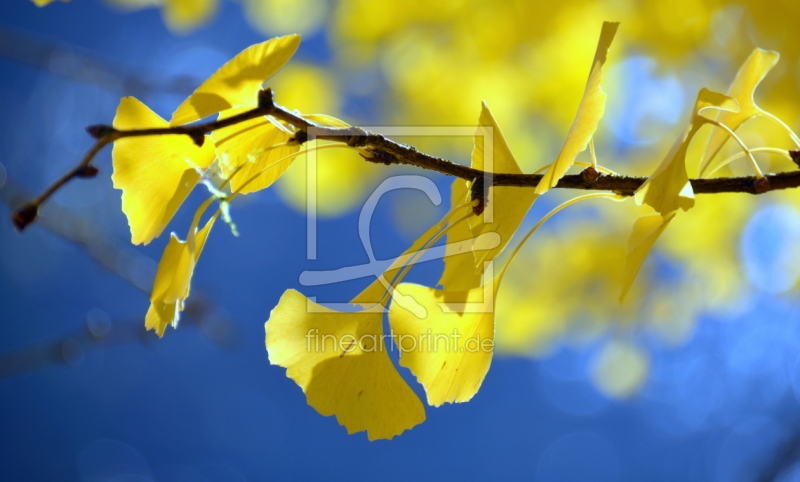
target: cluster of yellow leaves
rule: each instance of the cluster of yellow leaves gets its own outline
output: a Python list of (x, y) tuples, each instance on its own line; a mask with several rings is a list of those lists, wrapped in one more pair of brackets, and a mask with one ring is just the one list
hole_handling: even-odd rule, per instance
[[(703, 125), (712, 124), (714, 128), (706, 146), (705, 153), (700, 166), (700, 174), (720, 168), (727, 162), (714, 160), (728, 137), (734, 137), (751, 160), (758, 176), (763, 177), (752, 155), (735, 132), (744, 122), (757, 115), (767, 115), (785, 127), (777, 118), (757, 107), (754, 101), (754, 90), (777, 61), (780, 54), (756, 48), (740, 68), (728, 91), (728, 95), (713, 92), (703, 88), (699, 93), (688, 124), (660, 165), (636, 192), (635, 197), (637, 203), (650, 205), (658, 213), (641, 217), (634, 224), (628, 247), (628, 253), (623, 278), (623, 286), (620, 300), (624, 299), (644, 259), (656, 241), (680, 209), (687, 211), (694, 206), (695, 200), (687, 171), (686, 158), (690, 143)], [(702, 115), (705, 109), (716, 109), (719, 113), (716, 121)], [(796, 135), (787, 127), (789, 135), (796, 139)]]
[[(370, 439), (389, 438), (420, 423), (425, 418), (411, 417), (419, 403), (416, 397), (394, 396), (395, 401), (403, 400), (406, 405), (387, 413), (367, 404), (369, 399), (377, 403), (372, 372), (344, 371), (350, 366), (360, 366), (358, 359), (367, 357), (360, 341), (364, 333), (379, 335), (382, 306), (389, 306), (389, 322), (400, 351), (400, 364), (410, 369), (425, 389), (428, 405), (468, 402), (478, 391), (489, 369), (494, 351), (495, 317), (495, 300), (505, 269), (496, 277), (485, 270), (509, 243), (538, 194), (531, 189), (501, 186), (488, 188), (483, 211), (474, 215), (471, 184), (456, 178), (452, 191), (453, 210), (443, 221), (423, 234), (400, 259), (404, 259), (428, 247), (445, 225), (448, 238), (441, 289), (401, 283), (403, 262), (395, 262), (385, 273), (350, 302), (369, 308), (357, 314), (325, 310), (294, 291), (286, 292), (266, 324), (266, 345), (272, 363), (287, 367), (287, 374), (304, 389), (309, 403), (324, 415), (335, 414), (349, 432), (367, 430)], [(568, 153), (560, 157), (561, 166), (572, 163), (576, 155), (586, 147), (602, 115), (605, 95), (599, 87), (601, 67), (618, 24), (606, 23), (603, 28), (597, 54), (575, 123), (567, 138)], [(522, 173), (488, 105), (483, 103), (474, 139), (471, 167), (495, 173)], [(399, 383), (385, 389), (397, 393), (413, 393), (395, 373), (384, 376)], [(315, 346), (325, 340), (324, 334), (333, 334), (332, 340), (355, 339), (352, 352), (345, 343), (330, 342), (335, 348)], [(328, 396), (343, 401), (336, 406), (329, 398), (319, 398), (312, 390), (315, 381), (326, 390)], [(474, 241), (488, 236), (497, 242), (488, 246)], [(383, 367), (388, 359), (384, 353), (374, 365)], [(387, 285), (394, 302), (390, 306), (386, 300)]]
[[(376, 281), (350, 302), (371, 307), (359, 313), (336, 312), (319, 307), (292, 289), (286, 292), (266, 323), (266, 346), (272, 363), (287, 367), (287, 375), (297, 382), (305, 392), (309, 403), (324, 415), (334, 415), (351, 432), (366, 430), (370, 439), (390, 438), (422, 422), (425, 416), (421, 403), (390, 362), (383, 341), (381, 325), (387, 283), (397, 284), (402, 279), (397, 277), (404, 263), (396, 263)], [(485, 293), (478, 274), (475, 287), (457, 295), (458, 300), (471, 304), (472, 310), (451, 310), (449, 304), (439, 303), (443, 291), (415, 285), (400, 284), (392, 295), (413, 298), (412, 303), (424, 310), (410, 309), (395, 299), (389, 310), (390, 325), (402, 353), (400, 363), (411, 370), (426, 390), (429, 405), (468, 401), (477, 393), (489, 368), (493, 352), (494, 318), (492, 307), (495, 289)], [(483, 162), (486, 126), (496, 128), (496, 122), (484, 104), (475, 138), (473, 164)], [(520, 171), (497, 128), (494, 143), (495, 167), (512, 172)], [(497, 210), (497, 221), (517, 218), (508, 235), (509, 239), (534, 199), (531, 191), (517, 188), (518, 193), (531, 199), (519, 214), (517, 209)], [(440, 226), (435, 226), (414, 243), (406, 255), (421, 251)], [(454, 267), (466, 273), (474, 273), (475, 259), (471, 249), (466, 251), (463, 266)], [(381, 340), (365, 348), (362, 342), (365, 334), (376, 336)], [(375, 385), (375, 372), (382, 372), (383, 385)], [(354, 339), (353, 350), (340, 340)], [(413, 341), (414, 347), (406, 351), (404, 340)], [(475, 349), (465, 346), (469, 342), (479, 344)], [(482, 223), (475, 225), (473, 229), (485, 229)], [(325, 335), (332, 335), (329, 347)], [(468, 233), (460, 242), (472, 238)], [(509, 198), (508, 207), (516, 206)], [(465, 204), (463, 198), (453, 202)], [(460, 192), (466, 197), (466, 186)], [(500, 198), (496, 191), (493, 200)]]
[[(215, 131), (199, 147), (195, 140), (186, 135), (133, 136), (120, 138), (114, 143), (112, 179), (116, 188), (122, 190), (122, 209), (128, 219), (133, 244), (147, 244), (160, 235), (189, 194), (213, 166), (217, 166), (223, 177), (230, 182), (231, 197), (266, 189), (287, 169), (301, 149), (300, 144), (293, 141), (295, 129), (272, 118), (260, 117)], [(249, 47), (228, 62), (197, 88), (176, 110), (168, 123), (135, 98), (127, 97), (120, 100), (113, 126), (120, 131), (177, 126), (196, 121), (215, 114), (222, 119), (257, 107), (257, 94), (264, 82), (278, 72), (296, 51), (300, 41), (299, 35), (286, 35)], [(198, 231), (200, 217), (212, 200), (198, 209), (185, 241), (180, 241), (173, 233), (160, 261), (151, 296), (151, 307), (146, 318), (146, 326), (162, 336), (167, 325), (176, 326), (185, 300), (188, 296), (191, 276), (211, 228), (220, 210)], [(337, 119), (324, 115), (306, 115), (310, 121), (341, 127), (346, 125)], [(216, 193), (220, 201), (227, 202), (224, 194)]]
[[(702, 79), (711, 90), (723, 91), (743, 59), (758, 45), (781, 52), (784, 75), (769, 75), (757, 101), (787, 121), (800, 119), (800, 103), (786, 101), (797, 96), (796, 75), (787, 75), (800, 61), (800, 42), (794, 42), (798, 2), (791, 0), (776, 0), (767, 4), (756, 0), (678, 0), (672, 3), (655, 0), (582, 0), (570, 2), (487, 2), (479, 0), (459, 0), (436, 3), (402, 0), (375, 2), (355, 0), (336, 3), (330, 35), (341, 67), (357, 78), (381, 75), (387, 82), (372, 91), (386, 108), (382, 116), (387, 122), (452, 125), (473, 122), (473, 105), (485, 98), (496, 116), (503, 119), (504, 131), (524, 172), (530, 172), (536, 159), (552, 159), (564, 138), (552, 134), (568, 130), (580, 98), (576, 93), (586, 84), (586, 68), (594, 52), (582, 48), (595, 40), (597, 19), (610, 18), (624, 22), (625, 35), (615, 40), (616, 53), (605, 66), (608, 116), (616, 114), (616, 119), (600, 129), (610, 129), (617, 137), (603, 136), (613, 148), (630, 139), (630, 133), (650, 132), (654, 135), (636, 135), (637, 145), (628, 144), (613, 153), (617, 165), (649, 167), (648, 162), (661, 160), (675, 138), (662, 145), (664, 125), (677, 119), (661, 120), (659, 116), (675, 108), (654, 99), (643, 118), (628, 131), (623, 131), (627, 112), (637, 111), (628, 98), (653, 84), (669, 81), (688, 95), (687, 83)], [(700, 239), (719, 248), (734, 239), (721, 235), (736, 232), (743, 219), (723, 216), (692, 231), (686, 218), (669, 224), (675, 239)], [(732, 269), (712, 262), (718, 252), (690, 259), (694, 272), (692, 283), (702, 277), (708, 285), (715, 284)], [(765, 173), (785, 170), (794, 166), (777, 158), (758, 158)], [(457, 141), (440, 139), (438, 144), (416, 145), (429, 153), (447, 148), (461, 155)], [(644, 61), (657, 66), (644, 79), (628, 77), (631, 67)], [(784, 141), (780, 132), (759, 129), (758, 134), (768, 146)], [(561, 291), (568, 291), (570, 278), (560, 271), (550, 274), (548, 285), (561, 284)], [(595, 214), (611, 224), (618, 213), (617, 207), (600, 207)], [(620, 293), (609, 298), (594, 300), (612, 313)], [(533, 279), (520, 279), (521, 289), (531, 293), (541, 288)], [(548, 312), (562, 312), (559, 299), (542, 300)], [(743, 174), (736, 163), (718, 175)], [(720, 152), (718, 162), (728, 158), (725, 148), (739, 147), (728, 141)], [(707, 126), (693, 142), (703, 144)], [(345, 85), (345, 94), (364, 87)], [(725, 132), (715, 129), (711, 134), (726, 138)], [(566, 246), (561, 256), (573, 256)], [(690, 164), (697, 158), (690, 152)], [(665, 249), (666, 238), (658, 246)], [(691, 258), (681, 255), (681, 263)]]
[[(506, 130), (523, 168), (530, 169), (532, 161), (549, 155), (554, 147), (552, 129), (566, 129), (579, 99), (573, 93), (586, 82), (585, 67), (592, 53), (579, 53), (593, 35), (597, 18), (610, 17), (621, 19), (628, 25), (625, 37), (627, 58), (665, 56), (686, 65), (694, 65), (713, 54), (719, 66), (749, 53), (752, 41), (776, 47), (794, 32), (793, 15), (779, 13), (797, 11), (792, 0), (779, 0), (769, 9), (754, 0), (680, 0), (668, 7), (657, 1), (608, 0), (548, 3), (537, 2), (489, 4), (476, 0), (449, 1), (435, 6), (428, 2), (391, 0), (379, 2), (349, 0), (332, 4), (325, 0), (242, 0), (246, 20), (266, 34), (290, 31), (312, 32), (322, 27), (324, 19), (328, 19), (326, 34), (335, 56), (326, 70), (327, 77), (339, 77), (357, 81), (343, 82), (343, 94), (350, 96), (384, 96), (376, 105), (389, 106), (381, 118), (404, 124), (464, 124), (473, 120), (472, 104), (486, 97), (495, 112), (506, 120)], [(330, 174), (336, 181), (327, 186), (347, 186), (328, 195), (341, 205), (332, 214), (352, 207), (374, 180), (372, 176), (357, 176), (351, 168)], [(303, 198), (301, 176), (291, 172), (278, 187), (285, 199), (300, 207)], [(769, 94), (774, 101), (795, 91), (796, 86), (787, 78), (772, 79)], [(107, 0), (135, 8), (166, 5), (165, 0)], [(794, 103), (783, 102), (778, 113), (785, 119), (796, 118), (800, 113)], [(800, 57), (800, 49), (792, 42), (786, 42), (784, 54), (788, 53), (788, 65), (794, 65)], [(431, 145), (417, 145), (427, 152), (454, 141), (430, 139)], [(527, 121), (533, 115), (544, 128), (531, 130)]]
[[(725, 313), (743, 299), (748, 281), (741, 271), (737, 237), (757, 205), (746, 197), (731, 195), (706, 196), (696, 206), (686, 172), (696, 173), (698, 159), (700, 175), (708, 175), (732, 160), (719, 148), (731, 136), (727, 130), (710, 125), (688, 140), (684, 131), (667, 157), (672, 163), (662, 165), (662, 173), (638, 194), (643, 202), (654, 185), (662, 187), (648, 196), (664, 213), (646, 214), (635, 222), (632, 233), (628, 225), (628, 254), (619, 251), (617, 235), (622, 217), (617, 208), (610, 214), (599, 213), (598, 222), (604, 229), (587, 231), (585, 224), (560, 230), (541, 242), (536, 252), (528, 254), (519, 262), (538, 267), (512, 280), (501, 295), (497, 305), (504, 323), (499, 325), (496, 339), (498, 350), (530, 356), (545, 356), (556, 341), (562, 342), (571, 336), (584, 342), (604, 338), (608, 332), (653, 330), (667, 343), (684, 342), (691, 333), (698, 312)], [(738, 112), (719, 109), (719, 116), (704, 114), (733, 131), (755, 116), (777, 121), (776, 116), (759, 108), (753, 99), (755, 89), (778, 59), (778, 53), (754, 49), (739, 70), (726, 94), (738, 102)], [(632, 284), (645, 257), (658, 239), (663, 261), (681, 267), (683, 274), (678, 278), (672, 276), (668, 287), (661, 286), (657, 280), (640, 277)], [(758, 129), (758, 135), (751, 136), (753, 145), (772, 145), (785, 141), (787, 134), (797, 146), (797, 137), (778, 120), (778, 129)], [(759, 162), (764, 170), (785, 170), (793, 164), (760, 157)], [(772, 199), (793, 203), (792, 193), (777, 191), (770, 194)], [(692, 208), (692, 216), (679, 216), (678, 222), (673, 222), (680, 207)], [(621, 296), (627, 301), (621, 306), (608, 302)], [(777, 105), (786, 113), (788, 105), (782, 102)], [(769, 78), (770, 86), (775, 86), (775, 78)], [(655, 209), (646, 202), (643, 209)], [(739, 151), (740, 145), (728, 142)], [(664, 195), (659, 203), (656, 194)], [(769, 149), (755, 148), (751, 152)], [(789, 159), (785, 150), (782, 158)]]
[[(486, 268), (504, 251), (536, 199), (556, 185), (591, 142), (605, 111), (606, 95), (600, 85), (608, 51), (619, 24), (605, 22), (575, 118), (560, 152), (535, 190), (508, 186), (487, 187), (483, 210), (473, 216), (476, 181), (455, 180), (452, 187), (452, 210), (449, 217), (419, 238), (405, 254), (422, 251), (446, 232), (448, 241), (440, 289), (403, 283), (404, 263), (397, 263), (350, 302), (367, 307), (359, 312), (340, 312), (321, 307), (293, 289), (285, 292), (266, 324), (266, 344), (271, 363), (286, 367), (288, 376), (302, 388), (310, 405), (325, 416), (335, 415), (350, 433), (366, 430), (370, 440), (392, 438), (426, 419), (422, 403), (391, 362), (382, 326), (382, 313), (388, 308), (389, 322), (401, 352), (400, 365), (409, 368), (423, 386), (430, 406), (468, 401), (477, 393), (490, 367), (494, 351), (496, 299), (505, 268), (495, 277)], [(285, 172), (300, 149), (293, 127), (270, 118), (258, 118), (215, 131), (200, 148), (186, 136), (136, 137), (120, 139), (114, 147), (114, 185), (123, 190), (123, 210), (128, 217), (134, 243), (147, 243), (159, 236), (186, 197), (215, 161), (223, 177), (229, 180), (233, 196), (268, 188)], [(622, 299), (626, 295), (645, 257), (680, 208), (686, 211), (695, 205), (686, 163), (690, 143), (704, 124), (715, 125), (701, 168), (703, 172), (723, 166), (712, 161), (730, 134), (743, 123), (756, 115), (765, 114), (753, 101), (753, 90), (777, 60), (777, 54), (757, 50), (742, 68), (727, 95), (701, 89), (688, 124), (658, 168), (634, 195), (638, 204), (649, 204), (656, 212), (635, 221), (622, 277)], [(121, 101), (114, 124), (117, 129), (177, 126), (215, 115), (221, 120), (256, 107), (258, 89), (287, 62), (299, 45), (299, 35), (288, 35), (249, 47), (218, 70), (179, 106), (168, 123), (134, 98)], [(184, 242), (172, 235), (159, 265), (146, 322), (161, 337), (168, 323), (175, 326), (189, 292), (192, 273), (219, 211), (199, 230), (200, 218), (213, 199), (199, 208)], [(474, 140), (472, 168), (495, 173), (523, 173), (487, 104), (483, 103)], [(595, 372), (611, 393), (628, 394), (641, 382), (647, 361), (634, 347), (610, 347)], [(609, 383), (608, 368), (633, 360), (640, 369), (624, 383)], [(309, 120), (335, 126), (346, 126), (341, 121), (315, 114)], [(717, 121), (704, 116), (704, 109), (720, 110)], [(183, 3), (163, 0), (164, 12)], [(414, 349), (407, 349), (402, 340), (414, 340)], [(492, 238), (491, 246), (475, 241)]]
[[(495, 302), (504, 269), (499, 276), (486, 278), (483, 268), (502, 252), (537, 197), (553, 187), (575, 161), (575, 157), (589, 145), (604, 112), (605, 94), (599, 85), (606, 53), (617, 28), (617, 24), (605, 23), (589, 78), (574, 121), (563, 148), (535, 191), (511, 187), (489, 187), (485, 211), (469, 218), (468, 223), (453, 213), (465, 213), (474, 207), (472, 185), (462, 180), (455, 180), (452, 190), (453, 211), (448, 215), (445, 269), (440, 281), (441, 289), (402, 283), (401, 265), (395, 264), (379, 279), (350, 302), (373, 307), (384, 304), (386, 287), (395, 298), (389, 309), (389, 321), (393, 335), (399, 339), (400, 365), (409, 368), (424, 387), (429, 405), (468, 401), (477, 393), (489, 369), (495, 342)], [(687, 210), (694, 206), (694, 196), (687, 172), (686, 159), (690, 143), (703, 125), (710, 124), (723, 133), (712, 137), (706, 150), (708, 163), (727, 136), (734, 136), (750, 156), (749, 151), (732, 131), (757, 112), (751, 107), (749, 117), (725, 117), (741, 113), (740, 105), (752, 105), (753, 89), (773, 63), (747, 60), (727, 95), (703, 89), (699, 92), (688, 124), (660, 165), (635, 194), (636, 203), (649, 205), (656, 213), (643, 216), (635, 221), (621, 278), (621, 300), (627, 294), (645, 257), (680, 209)], [(599, 386), (609, 394), (622, 397), (631, 395), (644, 382), (648, 359), (635, 345), (626, 343), (609, 344), (598, 359), (593, 376)], [(492, 114), (484, 102), (479, 120), (472, 157), (472, 168), (499, 173), (522, 173)], [(336, 414), (350, 432), (370, 428), (370, 424), (391, 423), (393, 435), (413, 427), (419, 420), (392, 416), (382, 420), (363, 417), (348, 423), (343, 415), (354, 407), (342, 405), (339, 412), (316, 405), (303, 382), (293, 375), (296, 361), (274, 358), (270, 360), (289, 368), (289, 375), (305, 388), (310, 403), (324, 414)], [(282, 300), (267, 322), (267, 347), (270, 353), (284, 343), (271, 335), (273, 329), (282, 332), (300, 315), (286, 316)], [(313, 304), (303, 298), (306, 303), (304, 323), (314, 317), (320, 321), (302, 325), (311, 332), (320, 333), (324, 327), (324, 317), (314, 314)], [(426, 248), (429, 239), (442, 227), (441, 223), (424, 233), (403, 256)], [(493, 234), (497, 242), (489, 247), (468, 243), (486, 234)], [(470, 351), (465, 344), (478, 340), (487, 342), (490, 349)], [(368, 376), (347, 390), (360, 393), (368, 388)], [(351, 320), (352, 326), (345, 334), (355, 338), (364, 328)], [(718, 121), (705, 116), (707, 108), (721, 111)], [(336, 312), (335, 316), (353, 320), (353, 314)], [(409, 399), (407, 408), (397, 413), (407, 413), (417, 401)], [(403, 340), (414, 340), (414, 347), (403, 346)], [(345, 348), (339, 358), (345, 359), (351, 353)], [(452, 333), (460, 333), (460, 338), (453, 340)], [(326, 370), (313, 371), (315, 377)]]

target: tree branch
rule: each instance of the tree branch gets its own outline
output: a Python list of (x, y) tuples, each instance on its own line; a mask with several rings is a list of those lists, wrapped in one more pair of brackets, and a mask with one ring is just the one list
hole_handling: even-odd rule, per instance
[[(345, 143), (352, 147), (360, 147), (371, 153), (372, 157), (364, 156), (367, 161), (388, 165), (395, 164), (410, 165), (471, 181), (482, 178), (487, 186), (503, 186), (536, 187), (544, 175), (538, 174), (511, 174), (486, 172), (421, 152), (412, 146), (405, 145), (355, 126), (340, 128), (318, 125), (273, 102), (273, 91), (269, 88), (259, 92), (257, 107), (228, 118), (197, 124), (162, 128), (119, 130), (107, 125), (92, 125), (85, 130), (98, 140), (76, 167), (69, 171), (34, 200), (24, 204), (13, 212), (12, 221), (18, 230), (22, 230), (36, 218), (40, 206), (64, 185), (75, 177), (93, 177), (99, 171), (90, 163), (104, 146), (122, 138), (157, 135), (187, 135), (199, 146), (203, 145), (207, 133), (263, 116), (271, 116), (292, 126), (298, 130), (295, 140), (302, 144), (310, 138)], [(696, 194), (733, 193), (761, 194), (769, 191), (800, 187), (800, 171), (766, 175), (762, 179), (754, 176), (690, 179), (691, 186)], [(607, 191), (630, 196), (646, 181), (647, 177), (634, 177), (618, 175), (599, 175), (591, 167), (592, 172), (563, 176), (555, 188)], [(800, 159), (797, 151), (792, 151), (792, 156), (797, 163)]]

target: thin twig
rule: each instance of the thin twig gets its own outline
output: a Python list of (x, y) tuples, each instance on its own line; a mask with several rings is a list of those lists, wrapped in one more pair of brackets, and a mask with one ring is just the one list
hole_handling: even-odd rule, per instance
[[(471, 181), (483, 178), (486, 185), (501, 186), (536, 187), (544, 175), (538, 174), (517, 174), (489, 173), (421, 152), (412, 146), (405, 145), (355, 126), (340, 128), (318, 125), (274, 103), (272, 89), (259, 91), (257, 107), (228, 118), (198, 124), (146, 129), (119, 130), (107, 125), (88, 126), (87, 131), (98, 140), (77, 166), (63, 176), (31, 202), (24, 204), (13, 213), (12, 220), (19, 231), (35, 219), (39, 208), (49, 197), (74, 177), (92, 177), (98, 171), (90, 165), (94, 157), (104, 146), (122, 138), (157, 135), (188, 135), (197, 145), (202, 146), (207, 133), (263, 116), (271, 116), (296, 128), (299, 132), (294, 138), (299, 142), (305, 142), (310, 136), (317, 139), (345, 143), (350, 146), (364, 148), (376, 156), (371, 161), (386, 164), (406, 164)], [(800, 171), (766, 175), (761, 178), (755, 176), (690, 179), (691, 186), (696, 194), (733, 193), (761, 194), (769, 191), (800, 187)], [(648, 178), (617, 175), (588, 176), (577, 174), (564, 176), (555, 187), (571, 189), (607, 191), (623, 195), (632, 195)]]

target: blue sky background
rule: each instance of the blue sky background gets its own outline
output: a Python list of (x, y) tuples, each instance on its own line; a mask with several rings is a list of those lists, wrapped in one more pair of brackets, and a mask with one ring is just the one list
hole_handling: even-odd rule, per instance
[[(448, 480), (755, 480), (800, 438), (797, 302), (775, 295), (755, 295), (748, 308), (725, 320), (703, 319), (687, 345), (671, 349), (652, 342), (652, 373), (641, 394), (629, 401), (608, 400), (589, 381), (589, 362), (597, 347), (559, 347), (545, 360), (497, 356), (479, 394), (470, 403), (427, 410), (427, 422), (391, 441), (368, 442), (364, 433), (349, 436), (335, 420), (317, 414), (282, 368), (270, 366), (264, 346), (264, 323), (285, 288), (301, 288), (297, 277), (303, 269), (328, 269), (366, 261), (357, 236), (357, 212), (321, 221), (319, 260), (305, 260), (305, 218), (269, 190), (234, 212), (242, 236), (236, 239), (220, 224), (210, 239), (192, 285), (232, 323), (232, 346), (221, 346), (197, 329), (186, 325), (158, 340), (149, 332), (146, 343), (129, 343), (78, 353), (65, 363), (0, 379), (0, 480), (189, 481), (288, 479), (406, 480), (412, 478)], [(0, 356), (73, 336), (90, 327), (114, 332), (141, 323), (149, 303), (147, 294), (98, 265), (83, 248), (36, 225), (18, 235), (8, 222), (0, 222)], [(264, 39), (246, 24), (237, 5), (225, 1), (215, 21), (188, 37), (175, 37), (166, 30), (156, 9), (123, 15), (94, 0), (78, 0), (41, 9), (24, 0), (0, 2), (1, 42), (30, 37), (59, 43), (67, 60), (73, 52), (93, 56), (117, 69), (154, 82), (173, 74), (202, 79), (246, 46)], [(91, 143), (82, 127), (111, 121), (122, 89), (118, 83), (105, 90), (6, 57), (0, 58), (0, 188), (9, 192), (10, 181), (36, 193), (75, 163)], [(128, 228), (110, 179), (110, 150), (98, 157), (101, 174), (92, 181), (76, 181), (56, 195), (53, 203), (80, 215), (130, 254), (159, 259), (166, 238), (145, 247), (127, 247)], [(751, 253), (798, 240), (797, 216), (765, 205), (742, 240), (743, 259), (755, 277), (770, 277), (769, 260)], [(404, 250), (410, 235), (396, 231), (388, 205), (380, 205), (372, 231), (381, 239), (379, 257)], [(323, 34), (305, 39), (298, 55), (304, 61), (325, 63), (331, 57)], [(132, 92), (166, 117), (185, 95), (143, 91)], [(433, 262), (415, 272), (414, 280), (435, 282), (442, 265)], [(132, 276), (146, 284), (154, 271), (153, 262), (141, 261)], [(178, 214), (171, 228), (184, 233), (191, 211)], [(319, 291), (329, 296), (353, 294), (353, 285)], [(783, 473), (783, 480), (800, 480), (800, 469)], [(10, 208), (1, 205), (0, 218), (8, 219)], [(447, 179), (432, 177), (445, 190)], [(58, 217), (45, 206), (43, 216)]]

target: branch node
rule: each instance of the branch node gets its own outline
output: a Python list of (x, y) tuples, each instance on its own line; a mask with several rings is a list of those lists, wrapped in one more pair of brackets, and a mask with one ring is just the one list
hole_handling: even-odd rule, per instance
[(594, 184), (600, 177), (601, 173), (594, 168), (595, 167), (590, 166), (583, 170), (581, 173), (582, 180), (588, 185)]
[(359, 127), (351, 127), (350, 131), (354, 133), (347, 137), (346, 144), (350, 147), (358, 147), (362, 146), (366, 143), (367, 139), (367, 132), (363, 129)]
[(271, 88), (267, 88), (259, 91), (257, 97), (258, 107), (262, 109), (271, 109), (274, 105), (274, 93)]
[(485, 185), (485, 176), (479, 176), (474, 179), (471, 186), (471, 199), (474, 203), (477, 199), (478, 203), (473, 208), (473, 213), (477, 216), (482, 214), (486, 206)]
[(38, 214), (38, 206), (32, 202), (27, 202), (15, 210), (12, 215), (12, 222), (18, 232), (20, 232), (24, 230), (26, 226), (33, 222), (36, 218)]
[(800, 149), (796, 149), (798, 150), (791, 150), (790, 149), (789, 154), (793, 162), (798, 165), (799, 168), (800, 166)]
[(398, 163), (398, 162), (395, 156), (385, 151), (371, 148), (366, 148), (365, 151), (369, 152), (373, 156), (369, 157), (360, 152), (361, 157), (370, 162), (377, 163), (385, 165), (389, 165)]
[(99, 140), (111, 134), (116, 132), (116, 130), (113, 126), (102, 124), (96, 124), (85, 127), (85, 129), (88, 134), (94, 138)]
[(206, 138), (205, 133), (202, 129), (193, 129), (186, 133), (198, 147), (202, 147), (204, 143)]
[(756, 178), (753, 182), (753, 190), (755, 194), (762, 194), (770, 190), (770, 182), (768, 178), (763, 177), (761, 178)]
[(88, 178), (93, 178), (99, 173), (99, 169), (97, 167), (90, 165), (83, 165), (78, 168), (75, 172), (75, 177)]
[(294, 142), (300, 145), (305, 144), (308, 140), (308, 134), (305, 130), (299, 129), (295, 132), (294, 136), (289, 139), (288, 142)]

